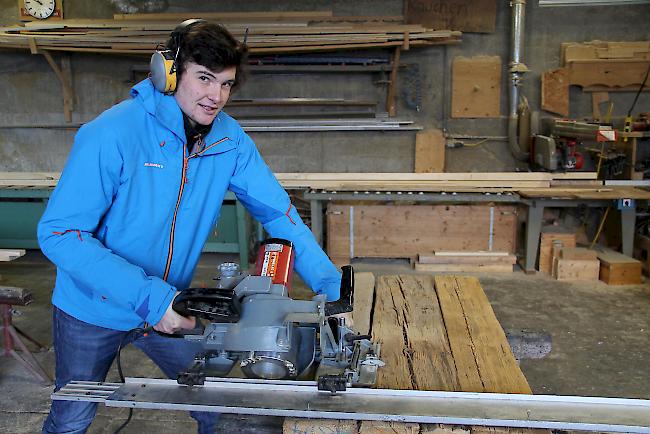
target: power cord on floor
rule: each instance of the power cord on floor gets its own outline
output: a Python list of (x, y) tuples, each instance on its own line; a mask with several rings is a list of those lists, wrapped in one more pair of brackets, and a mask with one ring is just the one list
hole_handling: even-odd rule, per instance
[[(125, 344), (128, 344), (130, 337), (134, 340), (141, 336), (145, 336), (149, 333), (153, 331), (153, 327), (147, 327), (145, 328), (136, 328), (129, 331), (123, 336), (120, 342), (118, 349), (116, 358), (117, 360), (117, 364), (118, 374), (121, 382), (125, 384), (125, 379), (122, 368), (121, 361), (121, 351)], [(120, 433), (128, 424), (131, 421), (133, 413), (133, 408), (129, 408), (128, 416), (125, 422), (113, 432), (116, 434)]]

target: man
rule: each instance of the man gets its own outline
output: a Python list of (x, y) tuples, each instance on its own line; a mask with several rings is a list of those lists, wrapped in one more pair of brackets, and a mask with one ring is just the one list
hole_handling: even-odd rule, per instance
[[(204, 243), (218, 219), (221, 203), (227, 191), (233, 191), (254, 217), (261, 221), (269, 235), (292, 240), (296, 250), (295, 268), (313, 290), (332, 301), (339, 298), (340, 274), (318, 245), (252, 142), (235, 120), (222, 111), (233, 89), (240, 84), (247, 49), (220, 26), (201, 21), (177, 28), (166, 44), (178, 75), (178, 87), (172, 95), (156, 90), (150, 78), (132, 88), (131, 99), (116, 105), (80, 129), (60, 179), (40, 223), (37, 235), (43, 252), (58, 268), (53, 297), (53, 336), (56, 355), (56, 391), (71, 380), (103, 381), (127, 331), (151, 323), (158, 332), (169, 333), (194, 327), (194, 319), (180, 316), (170, 307), (176, 294), (189, 286)], [(198, 349), (188, 342), (151, 333), (133, 340), (171, 379), (190, 364)], [(42, 432), (85, 432), (95, 415), (96, 404), (54, 400)], [(216, 417), (206, 413), (193, 413), (201, 432), (213, 432)]]

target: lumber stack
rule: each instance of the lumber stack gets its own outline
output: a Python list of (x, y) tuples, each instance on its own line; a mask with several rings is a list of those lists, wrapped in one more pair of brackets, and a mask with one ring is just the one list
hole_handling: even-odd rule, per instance
[[(543, 228), (541, 235), (539, 255), (539, 266), (538, 270), (543, 273), (551, 275), (553, 270), (553, 265), (554, 257), (557, 256), (562, 248), (576, 248), (576, 234), (572, 232), (564, 232), (554, 231), (555, 228)], [(555, 253), (553, 250), (555, 247)]]
[(434, 251), (433, 254), (418, 254), (418, 260), (415, 264), (415, 271), (440, 273), (447, 272), (513, 272), (513, 266), (516, 262), (516, 255), (506, 252), (484, 251), (471, 251), (467, 252), (451, 251)]
[(394, 47), (411, 48), (460, 42), (461, 32), (449, 30), (433, 30), (417, 24), (403, 24), (403, 17), (333, 17), (331, 12), (257, 12), (235, 13), (198, 12), (190, 14), (150, 14), (116, 15), (113, 20), (84, 19), (74, 20), (61, 20), (54, 23), (31, 22), (4, 28), (0, 30), (0, 47), (30, 49), (33, 53), (39, 49), (48, 50), (150, 55), (157, 45), (166, 42), (171, 31), (182, 21), (189, 18), (202, 18), (209, 21), (221, 23), (239, 40), (244, 40), (244, 34), (251, 54), (288, 53)]
[[(382, 359), (386, 364), (379, 372), (377, 388), (530, 394), (531, 390), (512, 353), (504, 333), (496, 318), (488, 300), (477, 279), (471, 277), (415, 275), (390, 275), (377, 278), (376, 285), (373, 278), (363, 277), (363, 284), (355, 286), (355, 297), (363, 297), (363, 303), (355, 303), (354, 322), (359, 333), (371, 333), (374, 340), (382, 343)], [(461, 427), (364, 421), (342, 421), (286, 419), (284, 427), (284, 434), (324, 432), (356, 433), (455, 433)], [(486, 427), (466, 427), (463, 432), (482, 433)], [(499, 428), (497, 432), (522, 432), (522, 430), (512, 430)]]

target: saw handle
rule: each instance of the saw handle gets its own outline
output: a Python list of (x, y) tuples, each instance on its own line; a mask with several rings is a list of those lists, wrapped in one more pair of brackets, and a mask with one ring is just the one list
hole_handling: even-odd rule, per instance
[(354, 277), (354, 271), (352, 266), (347, 265), (342, 267), (342, 276), (340, 290), (340, 296), (339, 300), (332, 302), (327, 302), (325, 305), (325, 312), (326, 316), (334, 315), (353, 311)]

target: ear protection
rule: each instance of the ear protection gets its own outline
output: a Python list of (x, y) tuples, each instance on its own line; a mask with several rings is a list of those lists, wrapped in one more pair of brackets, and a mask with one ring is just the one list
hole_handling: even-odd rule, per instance
[(184, 21), (175, 28), (170, 35), (170, 39), (174, 41), (176, 47), (175, 52), (171, 50), (158, 50), (153, 53), (150, 63), (150, 78), (155, 88), (159, 91), (165, 93), (172, 93), (176, 90), (177, 82), (177, 58), (184, 38), (188, 31), (197, 23), (203, 22), (206, 20), (198, 19), (190, 19)]

